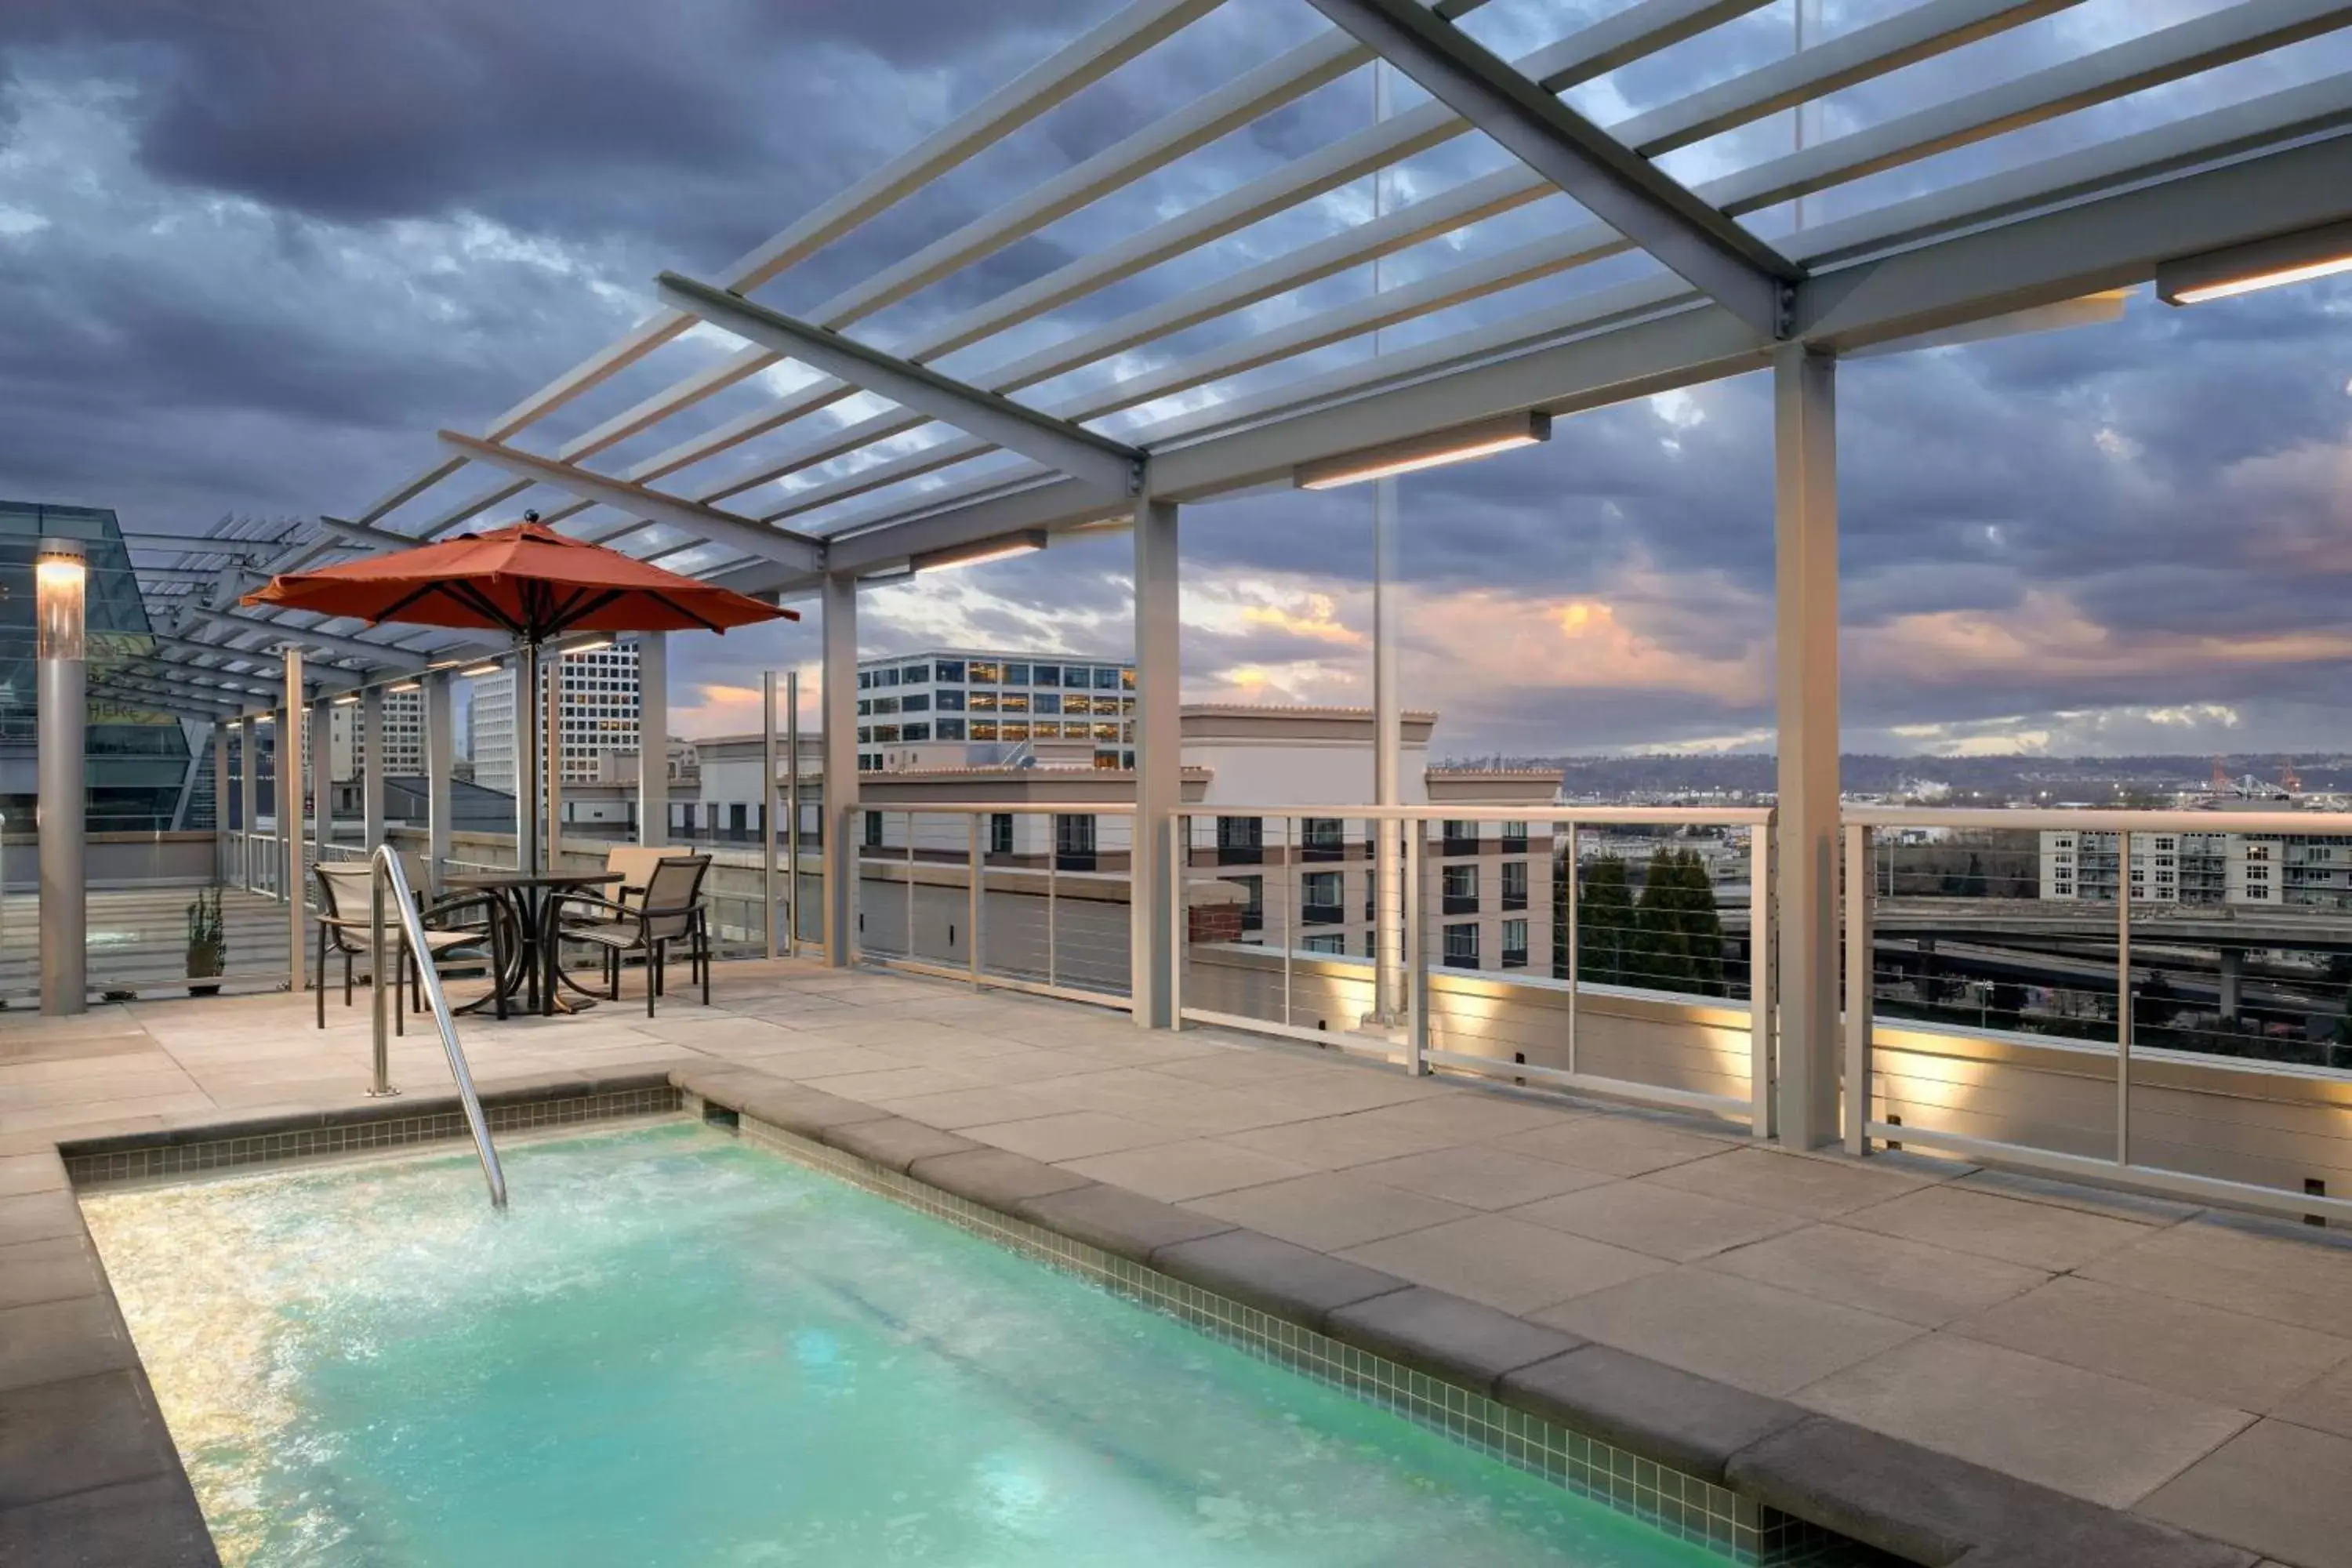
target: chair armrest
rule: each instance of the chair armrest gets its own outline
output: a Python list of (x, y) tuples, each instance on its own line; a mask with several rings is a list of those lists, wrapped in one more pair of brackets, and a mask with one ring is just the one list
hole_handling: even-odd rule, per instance
[(607, 910), (619, 920), (627, 921), (636, 919), (639, 911), (623, 906), (614, 900), (582, 892), (559, 892), (552, 896), (548, 906), (548, 918), (551, 922), (560, 923), (566, 907), (575, 905), (584, 908)]

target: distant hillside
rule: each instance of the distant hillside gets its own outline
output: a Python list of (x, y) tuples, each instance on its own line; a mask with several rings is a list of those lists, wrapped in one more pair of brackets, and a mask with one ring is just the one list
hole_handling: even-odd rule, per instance
[[(1842, 757), (1842, 780), (1848, 792), (1890, 792), (1908, 781), (1927, 780), (1947, 784), (1957, 793), (2017, 798), (2047, 794), (2052, 800), (2101, 799), (2123, 791), (2167, 792), (2204, 787), (2210, 776), (2214, 761), (2209, 756), (2163, 755), (2109, 757), (1939, 757), (1851, 754)], [(1590, 757), (1489, 757), (1460, 760), (1463, 765), (1558, 768), (1570, 795), (1700, 792), (1765, 793), (1774, 788), (1777, 760), (1770, 753), (1712, 756), (1644, 754)], [(2305, 791), (2352, 790), (2352, 756), (2296, 757), (2294, 764)], [(2281, 758), (2274, 754), (2223, 756), (2223, 770), (2232, 780), (2248, 773), (2267, 782), (2279, 778)]]

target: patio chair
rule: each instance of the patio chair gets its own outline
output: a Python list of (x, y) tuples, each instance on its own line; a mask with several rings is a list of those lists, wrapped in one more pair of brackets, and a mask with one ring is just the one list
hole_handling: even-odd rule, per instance
[[(342, 956), (344, 1004), (352, 1005), (355, 958), (371, 955), (373, 866), (369, 861), (315, 865), (319, 890), (317, 1026), (324, 1029), (328, 957), (331, 950)], [(508, 913), (490, 894), (464, 894), (420, 905), (428, 952), (423, 956), (438, 969), (445, 958), (462, 955), (470, 947), (489, 965), (498, 1018), (507, 1016), (504, 988), (499, 982), (506, 973), (507, 942), (503, 940)], [(412, 990), (422, 1005), (422, 988), (416, 956), (409, 951), (404, 929), (389, 907), (386, 912), (388, 958), (394, 967), (394, 1023), (404, 1034), (404, 1016)], [(468, 910), (478, 910), (479, 925), (458, 918)], [(371, 973), (371, 983), (380, 984), (383, 977)]]
[[(607, 850), (606, 870), (623, 878), (610, 895), (613, 901), (625, 908), (634, 908), (642, 901), (654, 867), (665, 859), (688, 857), (693, 852), (686, 847), (653, 847), (616, 845)], [(602, 910), (581, 916), (590, 923), (601, 923)]]
[(692, 976), (699, 980), (704, 1005), (709, 1005), (710, 954), (706, 908), (701, 899), (701, 887), (711, 863), (707, 856), (667, 856), (653, 862), (640, 900), (629, 903), (577, 892), (559, 895), (561, 904), (602, 916), (598, 920), (563, 921), (563, 939), (591, 944), (604, 951), (610, 1000), (618, 1002), (625, 958), (640, 954), (646, 963), (647, 1016), (655, 1016), (656, 998), (664, 993), (667, 963), (672, 943), (686, 942)]

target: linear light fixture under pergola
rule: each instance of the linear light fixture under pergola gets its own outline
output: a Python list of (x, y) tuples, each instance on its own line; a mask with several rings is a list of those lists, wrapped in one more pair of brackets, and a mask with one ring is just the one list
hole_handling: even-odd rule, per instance
[[(1765, 0), (1638, 0), (1505, 63), (1454, 25), (1475, 6), (1394, 0), (1302, 0), (1340, 25), (1233, 72), (1214, 91), (1181, 104), (789, 317), (751, 296), (1112, 73), (1134, 67), (1212, 16), (1215, 0), (1139, 0), (705, 281), (666, 276), (655, 314), (469, 437), (448, 436), (436, 462), (299, 552), (329, 553), (435, 536), (502, 507), (534, 483), (571, 490), (583, 535), (622, 543), (656, 524), (665, 555), (696, 548), (694, 573), (756, 591), (804, 592), (829, 569), (866, 573), (989, 539), (1104, 521), (1106, 480), (1145, 458), (1152, 495), (1193, 502), (1242, 492), (1366, 450), (1426, 440), (1468, 421), (1574, 411), (1761, 367), (1783, 341), (1830, 353), (1898, 342), (2149, 280), (2164, 263), (2352, 219), (2352, 72), (2313, 79), (1889, 199), (1767, 243), (1742, 216), (2280, 51), (2352, 24), (2352, 5), (2318, 0), (2244, 0), (2100, 47), (2063, 53), (2064, 35), (2020, 31), (2077, 0), (1927, 0), (1601, 124), (1559, 104), (1558, 93), (1672, 48), (1695, 47)], [(1375, 48), (1434, 94), (1387, 120), (1340, 133), (1284, 163), (890, 337), (860, 323), (1171, 167), (1364, 65)], [(2042, 51), (1988, 87), (1898, 110), (1790, 153), (1760, 151), (1716, 177), (1685, 186), (1654, 162), (1801, 105), (2002, 37)], [(1479, 133), (1515, 154), (1509, 166), (1444, 185), (1417, 175), (1412, 201), (1234, 264), (1216, 247), (1373, 172)], [(1241, 313), (1444, 236), (1449, 249), (1388, 289), (1246, 325)], [(547, 418), (625, 371), (655, 384), (560, 442), (532, 438)], [(1647, 252), (1654, 268), (1478, 320), (1509, 290), (1562, 287), (1610, 258)], [(1566, 193), (1585, 213), (1481, 249), (1482, 226)], [(787, 358), (817, 369), (817, 380), (702, 411)], [(697, 319), (744, 339), (735, 351), (692, 361), (679, 343)], [(1369, 333), (1452, 314), (1465, 320), (1370, 354)], [(848, 420), (836, 406), (862, 389), (890, 406)]]

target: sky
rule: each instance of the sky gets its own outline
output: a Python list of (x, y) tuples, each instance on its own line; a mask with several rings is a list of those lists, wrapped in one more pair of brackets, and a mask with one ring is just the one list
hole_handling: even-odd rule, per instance
[[(1109, 14), (1109, 0), (688, 0), (653, 12), (631, 0), (18, 0), (0, 7), (0, 497), (114, 507), (131, 530), (194, 532), (225, 517), (354, 512), (435, 459), (434, 429), (474, 430), (642, 317), (664, 267), (707, 277)], [(1850, 752), (2095, 753), (2352, 752), (2344, 684), (2352, 635), (2352, 282), (2339, 279), (2179, 311), (2140, 291), (2113, 324), (1853, 361), (1839, 368), (1843, 743)], [(1755, 375), (1559, 420), (1548, 446), (1402, 482), (1404, 700), (1442, 712), (1436, 749), (1453, 757), (1772, 746), (1770, 385)], [(1370, 700), (1370, 490), (1262, 493), (1185, 510), (1183, 616), (1188, 698), (1361, 705)], [(778, 280), (758, 297), (802, 312), (1321, 27), (1304, 0), (1236, 0)], [(1129, 545), (1116, 535), (866, 592), (859, 633), (868, 654), (955, 644), (1120, 657), (1129, 644)], [(1358, 71), (853, 328), (886, 347), (1355, 129), (1370, 116), (1369, 74)], [(2334, 35), (1839, 189), (1809, 203), (1813, 222), (2352, 68)], [(1814, 142), (2215, 10), (2220, 0), (2093, 0), (1829, 100), (1804, 128)], [(1373, 193), (1362, 181), (941, 365), (992, 364), (1368, 217)], [(1792, 16), (1787, 0), (1573, 91), (1569, 100), (1606, 125), (1788, 52)], [(814, 615), (805, 623), (675, 645), (673, 727), (700, 735), (751, 727), (759, 668), (814, 667)], [(1556, 197), (1414, 248), (1389, 264), (1390, 287), (1554, 231), (1576, 214)], [(1187, 333), (1162, 358), (1218, 349), (1364, 295), (1360, 268)], [(1507, 55), (1555, 39), (1626, 0), (1495, 0), (1465, 24)], [(731, 346), (702, 330), (526, 437), (541, 449)], [(1784, 114), (1661, 159), (1694, 183), (1787, 153), (1796, 131)], [(1411, 201), (1505, 164), (1500, 150), (1468, 137), (1407, 163), (1384, 199)], [(1390, 335), (1391, 345), (1563, 299), (1559, 279), (1507, 291)], [(1165, 413), (1363, 357), (1359, 339), (1145, 411)], [(1910, 0), (1825, 0), (1827, 32), (1868, 25)], [(801, 378), (787, 366), (737, 392), (772, 397)], [(1042, 402), (1094, 385), (1083, 373), (1039, 389)], [(1789, 228), (1785, 208), (1748, 219), (1768, 237)], [(618, 468), (677, 432), (594, 459)]]

